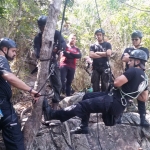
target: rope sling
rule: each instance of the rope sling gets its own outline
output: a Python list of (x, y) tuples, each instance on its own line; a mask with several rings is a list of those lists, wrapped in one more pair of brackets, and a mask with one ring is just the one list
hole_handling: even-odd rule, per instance
[[(126, 96), (130, 97), (132, 99), (137, 99), (139, 95), (143, 92), (148, 85), (148, 77), (145, 73), (145, 76), (141, 75), (141, 77), (145, 80), (141, 82), (138, 88), (138, 90), (130, 93), (125, 93), (120, 87), (119, 89), (121, 96), (121, 102), (123, 106), (127, 106), (127, 101), (125, 97)], [(137, 93), (138, 93), (137, 96), (136, 95), (135, 97), (131, 95)]]

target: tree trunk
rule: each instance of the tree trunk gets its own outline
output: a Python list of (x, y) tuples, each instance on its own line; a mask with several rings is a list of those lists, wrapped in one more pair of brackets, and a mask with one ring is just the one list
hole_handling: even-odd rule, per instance
[[(40, 59), (49, 59), (51, 56), (52, 49), (54, 40), (54, 36), (56, 25), (56, 24), (60, 10), (62, 0), (53, 0), (50, 5), (49, 8), (49, 14), (47, 20), (47, 21), (43, 35), (41, 52), (40, 55)], [(32, 114), (28, 119), (24, 127), (23, 133), (24, 131), (24, 137), (25, 149), (27, 150), (31, 150), (31, 147), (38, 131), (41, 123), (42, 109), (42, 105), (44, 97), (42, 95), (39, 100), (36, 104), (33, 104), (33, 107)], [(35, 89), (39, 90), (45, 82), (46, 78), (48, 77), (49, 71), (49, 60), (45, 61), (40, 61), (39, 64), (38, 71), (37, 80), (34, 87)], [(41, 91), (42, 94), (46, 93), (45, 92), (45, 86)]]

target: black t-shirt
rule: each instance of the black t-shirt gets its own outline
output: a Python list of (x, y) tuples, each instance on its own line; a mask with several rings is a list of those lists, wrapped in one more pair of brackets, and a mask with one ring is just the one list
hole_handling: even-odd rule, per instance
[[(112, 49), (111, 44), (107, 42), (102, 42), (104, 43), (96, 43), (91, 45), (90, 47), (90, 51), (97, 52), (106, 52), (109, 48), (111, 50)], [(93, 61), (93, 69), (95, 69), (95, 68), (103, 66), (103, 67), (107, 67), (107, 63), (108, 59), (107, 57), (104, 57), (100, 58), (94, 58)]]
[[(123, 73), (123, 74), (128, 80), (128, 82), (121, 87), (122, 91), (125, 93), (133, 93), (129, 95), (131, 96), (134, 97), (136, 97), (139, 93), (139, 89), (140, 91), (143, 82), (146, 82), (146, 79), (144, 71), (141, 69), (133, 67), (128, 68), (130, 69), (126, 69), (128, 70)], [(129, 99), (131, 98), (127, 96), (124, 98)], [(118, 93), (121, 93), (119, 92), (121, 91), (117, 90)]]
[[(131, 48), (126, 48), (123, 53), (121, 59), (123, 58), (124, 54), (124, 53), (128, 53), (130, 56), (130, 53), (134, 50), (136, 49), (133, 47), (129, 47)], [(141, 47), (138, 49), (143, 50), (147, 55), (149, 59), (149, 50), (147, 48)], [(126, 63), (126, 67), (125, 70), (127, 70), (129, 68), (128, 63)]]
[(11, 73), (10, 67), (8, 62), (6, 58), (4, 56), (0, 56), (0, 97), (3, 97), (9, 99), (12, 97), (12, 93), (11, 86), (6, 80), (2, 78), (2, 75), (6, 73), (6, 72), (10, 72)]
[[(34, 49), (36, 56), (36, 58), (39, 58), (40, 56), (40, 52), (42, 44), (42, 33), (40, 33), (42, 32), (38, 33), (36, 37), (34, 39)], [(56, 30), (55, 29), (54, 40), (54, 45), (60, 43), (57, 41), (61, 41), (60, 42), (61, 49), (65, 50), (66, 48), (66, 43), (63, 37), (61, 36), (60, 38), (60, 32)], [(56, 53), (52, 52), (53, 59), (55, 62), (56, 57)]]

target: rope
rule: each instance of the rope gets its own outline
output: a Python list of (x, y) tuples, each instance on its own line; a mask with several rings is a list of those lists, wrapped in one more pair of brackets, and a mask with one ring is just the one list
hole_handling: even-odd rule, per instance
[(65, 3), (63, 11), (62, 19), (60, 31), (60, 35), (61, 37), (62, 27), (64, 22), (65, 12), (68, 0), (65, 0)]
[(100, 27), (101, 29), (101, 20), (98, 9), (97, 1), (95, 0), (95, 3), (97, 11), (99, 21)]
[(68, 142), (66, 139), (62, 129), (62, 126), (59, 127), (61, 127), (60, 130), (63, 137), (68, 147), (72, 150), (73, 150), (73, 148)]
[[(123, 92), (121, 88), (119, 88), (121, 96), (122, 96), (121, 101), (122, 105), (125, 106), (127, 105), (127, 102), (125, 96), (127, 96), (133, 99), (137, 99), (137, 98), (145, 89), (148, 85), (148, 78), (146, 74), (145, 73), (145, 78), (144, 76), (140, 76), (146, 80), (142, 82), (141, 81), (142, 85), (141, 83), (140, 86), (137, 91), (131, 92), (132, 93), (127, 93)], [(134, 93), (138, 93), (137, 96), (134, 97), (130, 95), (132, 94), (136, 94)]]
[(101, 150), (102, 150), (102, 147), (100, 141), (99, 129), (98, 122), (98, 112), (97, 114), (97, 136), (100, 149)]
[(146, 12), (150, 12), (149, 10), (145, 10), (137, 8), (126, 3), (122, 1), (118, 1), (128, 6), (137, 10)]
[[(36, 95), (35, 93), (35, 98), (37, 94), (38, 95), (40, 92), (42, 90), (49, 79), (51, 75), (54, 75), (54, 72), (55, 64), (51, 64), (50, 71), (50, 72), (46, 80), (45, 81), (45, 82), (42, 86), (37, 93)], [(40, 95), (43, 96), (48, 96), (46, 95), (42, 94), (44, 95)], [(49, 95), (49, 94), (48, 93), (48, 95)]]

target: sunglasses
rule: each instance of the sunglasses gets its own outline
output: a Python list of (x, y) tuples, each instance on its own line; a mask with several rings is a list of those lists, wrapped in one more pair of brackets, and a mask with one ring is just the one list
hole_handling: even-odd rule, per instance
[(132, 41), (138, 41), (140, 39), (132, 39)]

